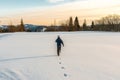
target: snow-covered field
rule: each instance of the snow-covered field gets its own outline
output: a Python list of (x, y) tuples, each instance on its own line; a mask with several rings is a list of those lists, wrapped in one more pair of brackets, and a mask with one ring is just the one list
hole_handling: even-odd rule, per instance
[[(120, 80), (120, 33), (104, 32), (56, 32), (36, 33), (27, 33), (23, 32), (25, 33), (8, 33), (0, 34), (0, 80)], [(62, 47), (61, 57), (56, 56), (56, 45), (55, 40), (57, 37), (57, 35), (60, 35), (64, 42), (65, 46), (66, 47)]]

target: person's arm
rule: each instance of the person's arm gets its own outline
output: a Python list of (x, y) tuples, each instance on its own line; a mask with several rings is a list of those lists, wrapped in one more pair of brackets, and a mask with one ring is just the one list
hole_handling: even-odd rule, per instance
[(64, 44), (62, 40), (61, 41), (61, 42), (64, 47)]
[(57, 39), (54, 41), (57, 42)]

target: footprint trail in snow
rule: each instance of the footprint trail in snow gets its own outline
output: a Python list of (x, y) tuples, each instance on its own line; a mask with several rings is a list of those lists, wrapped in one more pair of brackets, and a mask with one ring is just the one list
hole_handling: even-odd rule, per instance
[[(63, 70), (63, 74), (64, 78), (67, 78), (69, 79), (69, 75), (67, 71), (65, 70), (67, 69), (63, 63), (63, 62), (59, 56), (59, 62), (58, 62), (60, 66), (61, 70)], [(67, 79), (65, 79), (65, 80), (66, 80)]]

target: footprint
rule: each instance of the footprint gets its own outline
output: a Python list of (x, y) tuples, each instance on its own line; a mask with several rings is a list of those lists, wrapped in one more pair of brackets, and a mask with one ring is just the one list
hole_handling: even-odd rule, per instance
[(61, 69), (65, 69), (65, 67), (61, 67)]
[(68, 76), (65, 72), (64, 75), (64, 77), (67, 77)]
[(61, 62), (58, 63), (61, 64)]
[(58, 59), (61, 60), (61, 58)]

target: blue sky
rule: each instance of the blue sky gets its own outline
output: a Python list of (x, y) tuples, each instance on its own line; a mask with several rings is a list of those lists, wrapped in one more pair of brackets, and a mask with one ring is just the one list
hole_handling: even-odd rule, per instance
[(3, 9), (14, 9), (18, 8), (16, 9), (26, 8), (37, 7), (41, 7), (55, 5), (65, 3), (73, 1), (77, 1), (75, 0), (0, 0), (0, 8)]
[(77, 1), (79, 0), (0, 0), (0, 11), (1, 9), (0, 17), (3, 16), (10, 15), (14, 13), (19, 13), (20, 11), (20, 14), (23, 10), (23, 12), (34, 8), (41, 8), (53, 6), (67, 3)]
[(21, 8), (25, 8), (30, 7), (28, 8), (32, 7), (41, 6), (46, 6), (50, 5), (50, 2), (46, 0), (0, 0), (0, 7), (2, 7), (4, 9), (8, 9), (9, 8), (13, 9), (16, 8), (20, 9)]

